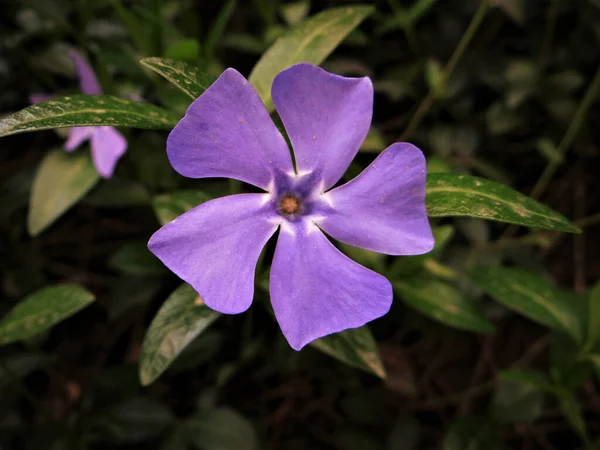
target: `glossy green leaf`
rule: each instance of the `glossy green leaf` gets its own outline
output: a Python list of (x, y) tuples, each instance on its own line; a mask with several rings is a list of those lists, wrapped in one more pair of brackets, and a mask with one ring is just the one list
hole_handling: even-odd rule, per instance
[(38, 169), (32, 187), (27, 222), (27, 228), (30, 235), (34, 236), (38, 234), (50, 225), (83, 197), (100, 180), (88, 151), (83, 150), (73, 153), (68, 153), (62, 150), (55, 150), (46, 155)]
[(190, 285), (183, 284), (172, 293), (160, 309), (151, 323), (144, 339), (140, 360), (140, 377), (142, 385), (148, 385), (161, 375), (190, 342), (218, 318), (220, 314), (208, 308)]
[(580, 342), (582, 337), (582, 326), (578, 318), (576, 308), (567, 294), (563, 292), (535, 273), (516, 268), (496, 267), (498, 268), (483, 268), (472, 270), (469, 274), (472, 281), (496, 300), (511, 309), (555, 330), (563, 332), (574, 338), (576, 342)]
[(112, 268), (125, 274), (146, 276), (159, 275), (166, 273), (166, 269), (162, 262), (157, 258), (148, 250), (146, 241), (142, 242), (130, 242), (125, 244), (111, 256), (109, 263)]
[(494, 331), (494, 326), (479, 310), (472, 301), (451, 285), (435, 279), (421, 277), (403, 281), (397, 281), (393, 284), (396, 291), (407, 305), (414, 309), (435, 320), (451, 327), (469, 331), (482, 332), (486, 333)]
[(270, 112), (274, 107), (271, 97), (271, 87), (273, 80), (278, 73), (296, 63), (305, 62), (318, 65), (342, 42), (344, 38), (364, 20), (374, 9), (369, 6), (348, 6), (324, 11), (299, 23), (277, 39), (274, 43), (262, 56), (253, 69), (249, 77), (249, 81), (257, 91)]
[(154, 198), (153, 203), (154, 211), (159, 221), (163, 226), (187, 211), (211, 199), (209, 195), (201, 191), (181, 190), (158, 196)]
[(516, 224), (536, 228), (567, 232), (580, 233), (580, 229), (561, 215), (547, 207), (507, 187), (489, 180), (465, 175), (436, 173), (428, 175), (426, 202), (429, 217), (467, 216)]
[(585, 347), (588, 349), (592, 349), (596, 343), (600, 342), (600, 280), (594, 286), (589, 293), (588, 298), (588, 311), (587, 334), (586, 343)]
[(47, 330), (56, 324), (74, 314), (94, 301), (94, 295), (78, 285), (59, 285), (46, 288), (31, 294), (9, 311), (0, 322), (0, 345), (26, 339), (33, 337)]
[(226, 407), (222, 407), (193, 416), (187, 420), (186, 425), (189, 440), (199, 448), (206, 450), (257, 450), (258, 444), (256, 433), (250, 422), (234, 410)]
[(0, 122), (0, 137), (13, 134), (57, 128), (84, 126), (117, 126), (147, 129), (172, 129), (181, 118), (172, 112), (145, 102), (139, 102), (118, 97), (103, 95), (73, 95), (71, 96), (61, 97), (35, 104), (3, 118)]
[(197, 67), (183, 62), (165, 58), (152, 57), (150, 58), (145, 58), (140, 61), (143, 65), (153, 70), (184, 92), (193, 99), (197, 98), (215, 81), (215, 77), (201, 71)]
[(311, 346), (344, 363), (352, 367), (357, 368), (376, 375), (381, 378), (385, 378), (386, 374), (377, 346), (376, 342), (368, 326), (364, 326), (359, 328), (351, 329), (321, 338), (311, 343)]

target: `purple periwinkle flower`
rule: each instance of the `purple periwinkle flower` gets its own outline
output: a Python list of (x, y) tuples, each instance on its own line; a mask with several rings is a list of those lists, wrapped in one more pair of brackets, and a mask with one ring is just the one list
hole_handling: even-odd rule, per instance
[(185, 116), (168, 136), (167, 154), (175, 170), (189, 178), (228, 177), (249, 183), (267, 192), (232, 195), (206, 202), (166, 224), (151, 237), (148, 247), (171, 270), (195, 289), (209, 307), (223, 313), (236, 314), (249, 309), (254, 293), (254, 272), (261, 251), (272, 235), (280, 229), (270, 274), (270, 298), (277, 320), (291, 347), (297, 350), (319, 337), (361, 326), (387, 313), (392, 303), (392, 287), (387, 279), (349, 259), (332, 244), (324, 233), (347, 244), (391, 255), (415, 255), (431, 251), (434, 242), (425, 207), (425, 160), (421, 151), (411, 144), (397, 142), (385, 150), (355, 179), (334, 189), (366, 137), (372, 119), (373, 87), (369, 78), (348, 78), (332, 74), (310, 64), (297, 64), (281, 72), (272, 83), (272, 98), (292, 144), (296, 168), (285, 140), (272, 121), (260, 98), (245, 78), (233, 69), (227, 69), (210, 88), (191, 104)]
[[(118, 161), (123, 155), (127, 148), (127, 140), (112, 126), (87, 126), (85, 127), (76, 127), (69, 129), (68, 139), (65, 144), (65, 150), (70, 152), (74, 150), (87, 140), (91, 141), (91, 148), (92, 158), (97, 171), (103, 178), (111, 178)], [(94, 95), (102, 94), (102, 89), (92, 69), (77, 51), (69, 50), (69, 56), (72, 60), (79, 79), (80, 91), (85, 94)], [(30, 96), (30, 103), (36, 103), (50, 99), (55, 96), (46, 94), (34, 94)]]

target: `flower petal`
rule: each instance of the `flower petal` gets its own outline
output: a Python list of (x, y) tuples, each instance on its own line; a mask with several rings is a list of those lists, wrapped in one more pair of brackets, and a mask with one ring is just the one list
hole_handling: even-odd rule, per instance
[(83, 142), (91, 138), (94, 133), (94, 127), (74, 127), (69, 129), (68, 138), (65, 144), (65, 150), (70, 152), (74, 150), (80, 146)]
[(340, 179), (359, 149), (367, 134), (371, 123), (373, 107), (373, 87), (369, 78), (347, 78), (329, 73), (319, 67), (308, 64), (297, 64), (283, 71), (275, 77), (272, 88), (272, 97), (278, 113), (284, 124), (292, 144), (296, 160), (297, 169), (301, 173), (307, 171), (320, 171), (326, 189), (331, 187)]
[(414, 255), (426, 253), (433, 248), (434, 241), (425, 206), (425, 191), (426, 169), (424, 156), (418, 148), (408, 143), (397, 143), (392, 145), (379, 155), (372, 164), (353, 180), (324, 194), (331, 208), (319, 223), (320, 227), (334, 238), (351, 245), (391, 255)]
[(93, 134), (91, 140), (91, 148), (94, 164), (98, 172), (102, 177), (107, 178), (111, 177), (118, 161), (126, 151), (127, 147), (127, 141), (115, 128), (108, 126), (94, 127)]
[(391, 284), (382, 276), (356, 263), (337, 250), (314, 224), (289, 228), (281, 227), (270, 275), (270, 286), (271, 300), (275, 314), (284, 335), (293, 349), (299, 350), (312, 341), (326, 335), (361, 326), (387, 313), (391, 305), (393, 295)]
[(254, 274), (257, 261), (262, 249), (277, 228), (277, 223), (271, 220), (273, 215), (265, 204), (265, 194), (240, 194), (208, 201), (180, 216), (156, 232), (150, 239), (148, 247), (168, 268), (194, 288), (209, 307), (222, 313), (233, 314), (245, 311), (251, 304), (254, 291)]
[(93, 70), (79, 53), (75, 50), (69, 50), (69, 56), (74, 64), (75, 69), (79, 78), (80, 91), (85, 94), (95, 95), (102, 94), (102, 89)]
[(203, 94), (190, 105), (185, 116), (171, 132), (167, 141), (167, 152), (169, 159), (175, 170), (184, 176), (192, 178), (219, 177), (234, 178), (268, 190), (276, 171), (293, 172), (291, 155), (284, 139), (273, 123), (257, 93), (243, 76), (232, 68), (226, 70)]

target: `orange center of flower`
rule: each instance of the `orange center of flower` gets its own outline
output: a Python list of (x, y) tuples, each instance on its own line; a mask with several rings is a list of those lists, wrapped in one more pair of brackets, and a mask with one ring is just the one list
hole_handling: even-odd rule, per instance
[(283, 213), (288, 214), (294, 214), (298, 212), (300, 208), (300, 204), (297, 198), (290, 196), (285, 196), (280, 202), (280, 208)]

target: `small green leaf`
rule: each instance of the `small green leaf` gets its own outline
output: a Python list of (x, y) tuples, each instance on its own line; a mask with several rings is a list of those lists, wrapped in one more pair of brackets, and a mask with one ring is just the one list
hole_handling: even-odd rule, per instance
[(588, 295), (588, 312), (587, 335), (585, 348), (589, 350), (593, 348), (600, 340), (600, 281), (594, 285)]
[(154, 198), (153, 203), (154, 211), (161, 225), (167, 224), (182, 214), (212, 198), (209, 195), (201, 191), (181, 190), (158, 196)]
[(255, 430), (247, 419), (231, 408), (221, 407), (194, 416), (187, 420), (186, 424), (188, 439), (198, 447), (204, 450), (256, 450), (258, 446), (258, 442)]
[(351, 329), (324, 337), (313, 342), (310, 345), (330, 356), (352, 367), (357, 368), (376, 375), (381, 378), (386, 378), (385, 370), (379, 354), (376, 342), (367, 326)]
[(571, 426), (584, 441), (588, 442), (589, 439), (587, 431), (586, 423), (581, 411), (580, 405), (576, 398), (569, 391), (563, 391), (556, 395), (564, 415)]
[(88, 151), (81, 151), (73, 153), (68, 153), (62, 150), (55, 150), (46, 155), (38, 169), (32, 187), (27, 222), (27, 228), (30, 235), (34, 237), (50, 225), (83, 197), (100, 180)]
[(190, 285), (183, 284), (172, 293), (157, 313), (150, 326), (144, 339), (140, 360), (140, 377), (142, 385), (148, 385), (161, 375), (192, 340), (201, 333), (221, 315), (219, 313), (208, 308)]
[(35, 104), (1, 119), (0, 124), (0, 137), (19, 133), (66, 127), (89, 126), (117, 126), (147, 129), (172, 129), (181, 117), (162, 108), (150, 104), (107, 95), (73, 95), (71, 96), (61, 97)]
[(56, 324), (74, 314), (94, 301), (94, 295), (88, 291), (77, 285), (60, 285), (43, 289), (31, 294), (9, 311), (0, 322), (0, 344), (5, 344), (30, 338), (47, 330)]
[(544, 411), (544, 402), (545, 392), (535, 386), (510, 380), (499, 379), (491, 404), (491, 416), (496, 422), (505, 424), (514, 423), (529, 423), (540, 417)]
[(544, 391), (554, 392), (554, 388), (545, 374), (536, 371), (516, 369), (507, 369), (498, 371), (498, 377), (502, 380), (528, 385)]
[(165, 50), (164, 57), (173, 60), (195, 62), (200, 56), (200, 45), (197, 39), (182, 39), (173, 43)]
[(350, 6), (324, 11), (299, 23), (277, 39), (274, 43), (263, 55), (253, 69), (249, 77), (250, 82), (257, 91), (269, 111), (273, 111), (274, 107), (271, 97), (271, 85), (276, 75), (283, 70), (297, 63), (304, 62), (318, 65), (342, 42), (344, 38), (364, 20), (374, 9), (370, 6)]
[(166, 271), (165, 266), (148, 250), (146, 242), (130, 242), (125, 244), (115, 253), (111, 257), (108, 264), (114, 269), (126, 274), (135, 275), (163, 275)]
[(150, 58), (145, 58), (140, 61), (143, 65), (153, 70), (184, 92), (193, 99), (197, 98), (215, 81), (215, 77), (206, 73), (202, 72), (196, 67), (186, 63), (164, 58), (152, 57)]
[(500, 442), (490, 423), (479, 417), (461, 417), (453, 422), (444, 438), (442, 449), (445, 450), (504, 450), (505, 446)]
[(494, 326), (476, 307), (472, 301), (465, 297), (462, 293), (452, 286), (444, 282), (422, 277), (424, 278), (415, 278), (409, 281), (398, 281), (394, 283), (394, 288), (400, 295), (403, 301), (412, 308), (435, 320), (451, 327), (469, 331), (482, 332), (486, 333), (494, 331)]
[(434, 173), (427, 176), (427, 188), (426, 203), (429, 217), (466, 216), (480, 218), (557, 231), (580, 233), (581, 230), (561, 215), (547, 207), (507, 187), (489, 180), (471, 176), (439, 173)]
[(131, 443), (138, 442), (154, 438), (160, 434), (171, 424), (175, 421), (174, 415), (162, 402), (141, 397), (130, 399), (116, 405), (112, 406), (106, 410), (105, 415), (106, 419), (102, 420), (99, 425), (103, 426), (107, 435), (115, 442), (126, 443)]
[(293, 3), (285, 4), (281, 6), (281, 14), (288, 25), (295, 25), (306, 17), (310, 9), (310, 5), (309, 1), (298, 1)]
[(581, 342), (582, 336), (582, 326), (578, 318), (576, 306), (571, 303), (568, 295), (552, 285), (540, 276), (522, 269), (501, 267), (473, 269), (469, 274), (472, 281), (496, 300), (511, 309), (555, 330), (563, 332), (570, 336), (577, 342)]
[(55, 356), (41, 353), (20, 353), (0, 358), (0, 389), (16, 381), (22, 382), (22, 379), (36, 370), (51, 363), (55, 360)]

